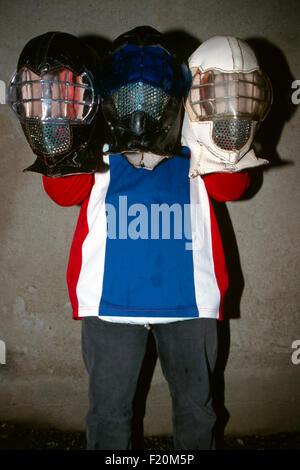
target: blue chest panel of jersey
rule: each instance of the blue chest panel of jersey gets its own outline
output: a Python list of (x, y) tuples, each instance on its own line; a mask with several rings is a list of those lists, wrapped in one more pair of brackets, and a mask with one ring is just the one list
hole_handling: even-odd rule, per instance
[(110, 170), (110, 182), (106, 197), (106, 207), (108, 234), (107, 238), (102, 296), (99, 309), (99, 315), (106, 315), (152, 317), (198, 317), (195, 296), (193, 266), (193, 254), (191, 248), (190, 198), (189, 169), (189, 160), (179, 156), (165, 161), (152, 171), (133, 168), (124, 157), (117, 155), (109, 156)]

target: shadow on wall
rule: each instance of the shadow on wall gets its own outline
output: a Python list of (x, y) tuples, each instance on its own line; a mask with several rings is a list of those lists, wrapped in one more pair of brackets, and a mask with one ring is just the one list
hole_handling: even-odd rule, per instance
[(255, 139), (254, 145), (258, 156), (263, 158), (267, 158), (270, 163), (263, 170), (268, 171), (274, 167), (292, 164), (294, 163), (283, 158), (278, 153), (277, 147), (283, 130), (286, 123), (289, 122), (296, 111), (297, 106), (292, 101), (292, 92), (293, 94), (292, 84), (295, 79), (292, 74), (286, 59), (282, 51), (276, 46), (264, 38), (249, 38), (247, 41), (254, 51), (261, 67), (267, 74), (272, 84), (273, 90), (273, 102), (271, 110), (269, 114), (259, 129)]
[[(261, 126), (256, 136), (254, 144), (257, 155), (270, 161), (270, 165), (251, 170), (252, 185), (242, 199), (251, 199), (259, 190), (263, 182), (263, 172), (273, 168), (294, 163), (283, 159), (278, 155), (277, 146), (285, 124), (290, 120), (295, 111), (295, 107), (291, 100), (293, 78), (283, 53), (274, 45), (262, 38), (252, 38), (247, 41), (254, 50), (262, 68), (268, 75), (272, 83), (274, 94), (273, 106), (268, 116)], [(212, 201), (222, 237), (230, 282), (224, 305), (224, 321), (218, 322), (219, 352), (216, 368), (212, 381), (213, 396), (217, 415), (216, 433), (217, 441), (217, 448), (223, 448), (224, 436), (224, 431), (229, 419), (229, 413), (225, 406), (225, 395), (224, 374), (230, 350), (230, 319), (240, 318), (240, 305), (244, 283), (237, 243), (229, 213), (225, 203), (220, 203)], [(154, 338), (150, 332), (148, 339), (148, 344), (134, 400), (133, 437), (133, 449), (143, 449), (143, 423), (146, 406), (146, 401), (157, 359), (157, 355)], [(182, 31), (173, 30), (165, 33), (168, 46), (176, 53), (178, 57), (187, 62), (188, 58), (200, 44), (199, 40)], [(81, 37), (90, 47), (95, 50), (100, 60), (108, 49), (110, 42), (103, 38), (94, 36)]]
[[(254, 38), (246, 40), (253, 49), (261, 67), (267, 74), (272, 84), (273, 90), (273, 104), (269, 114), (260, 127), (253, 145), (258, 157), (265, 158), (270, 161), (268, 165), (250, 170), (251, 180), (251, 185), (241, 199), (246, 200), (251, 199), (259, 190), (263, 183), (263, 172), (288, 165), (293, 165), (293, 161), (286, 160), (279, 155), (277, 147), (285, 125), (292, 118), (297, 108), (292, 102), (291, 96), (293, 91), (292, 84), (294, 80), (285, 57), (279, 48), (265, 39), (261, 38)], [(224, 440), (224, 431), (230, 416), (225, 406), (225, 389), (224, 374), (230, 350), (230, 319), (240, 318), (240, 304), (244, 286), (244, 282), (236, 239), (234, 230), (226, 204), (212, 201), (222, 237), (229, 276), (229, 287), (224, 304), (224, 312), (225, 320), (218, 323), (219, 339), (219, 355), (213, 379), (213, 390), (217, 421), (216, 433), (218, 447), (222, 449)]]

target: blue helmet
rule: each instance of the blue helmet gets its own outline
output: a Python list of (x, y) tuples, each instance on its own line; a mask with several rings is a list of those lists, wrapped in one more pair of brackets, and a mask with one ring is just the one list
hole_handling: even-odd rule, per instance
[(114, 41), (113, 47), (101, 64), (97, 79), (97, 83), (101, 99), (102, 112), (110, 130), (108, 139), (109, 149), (106, 153), (130, 155), (143, 152), (165, 158), (174, 156), (179, 139), (182, 117), (182, 104), (189, 90), (191, 78), (188, 66), (169, 51), (164, 43), (163, 35), (151, 27), (143, 26), (134, 29), (122, 35)]

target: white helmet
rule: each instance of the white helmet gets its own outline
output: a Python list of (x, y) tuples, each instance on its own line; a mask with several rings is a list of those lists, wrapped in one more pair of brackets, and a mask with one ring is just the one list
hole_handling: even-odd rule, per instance
[(267, 160), (257, 158), (254, 151), (250, 149), (258, 123), (262, 121), (268, 113), (272, 102), (272, 88), (268, 78), (261, 70), (255, 55), (250, 46), (242, 40), (229, 36), (215, 36), (204, 42), (191, 56), (189, 60), (189, 65), (192, 75), (192, 83), (186, 103), (186, 111), (183, 124), (182, 135), (182, 144), (190, 148), (191, 154), (190, 177), (215, 172), (234, 172), (268, 163)]

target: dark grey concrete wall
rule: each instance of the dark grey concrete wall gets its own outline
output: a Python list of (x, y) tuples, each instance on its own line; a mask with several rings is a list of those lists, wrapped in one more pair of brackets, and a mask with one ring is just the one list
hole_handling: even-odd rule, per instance
[[(300, 368), (293, 342), (300, 339), (299, 304), (299, 111), (291, 102), (293, 80), (300, 79), (299, 49), (299, 2), (278, 0), (192, 1), (182, 0), (96, 1), (54, 0), (50, 2), (31, 0), (0, 0), (0, 79), (6, 82), (14, 71), (20, 51), (29, 39), (50, 30), (59, 30), (82, 36), (97, 36), (100, 46), (113, 39), (119, 34), (138, 25), (147, 24), (178, 38), (177, 47), (181, 54), (189, 54), (203, 41), (216, 34), (228, 34), (250, 40), (270, 75), (275, 89), (275, 103), (272, 115), (263, 127), (257, 147), (271, 162), (261, 181), (257, 181), (258, 191), (249, 199), (229, 204), (218, 211), (224, 225), (231, 272), (236, 284), (232, 299), (241, 306), (239, 317), (222, 324), (220, 333), (222, 350), (220, 367), (225, 365), (225, 405), (230, 415), (226, 431), (230, 433), (273, 432), (300, 429)], [(72, 320), (65, 278), (69, 250), (79, 208), (62, 208), (55, 205), (44, 193), (39, 175), (22, 173), (23, 168), (33, 161), (33, 155), (28, 147), (19, 125), (3, 103), (0, 107), (0, 200), (1, 242), (0, 251), (1, 271), (0, 340), (6, 344), (6, 364), (0, 364), (0, 419), (37, 420), (64, 428), (83, 429), (87, 402), (87, 377), (81, 360), (80, 345), (80, 323)], [(157, 363), (148, 397), (145, 424), (145, 434), (171, 434), (171, 405), (167, 385)], [(222, 393), (222, 375), (218, 388)], [(234, 303), (229, 310), (235, 315)]]

